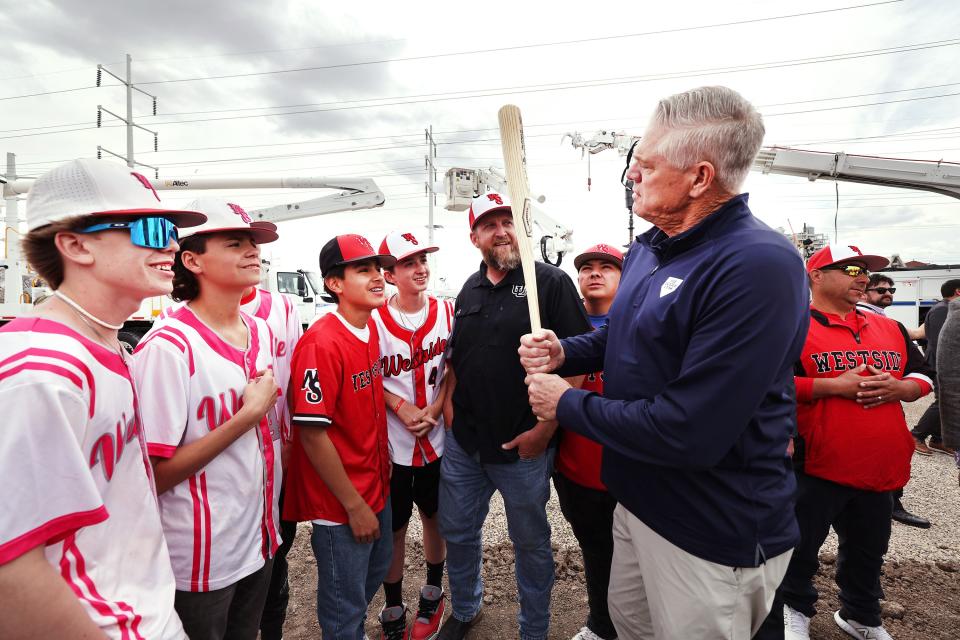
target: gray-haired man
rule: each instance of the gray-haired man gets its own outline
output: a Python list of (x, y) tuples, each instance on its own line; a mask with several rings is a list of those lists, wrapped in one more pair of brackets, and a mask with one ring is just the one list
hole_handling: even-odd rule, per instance
[[(620, 639), (750, 638), (765, 617), (799, 535), (793, 511), (794, 480), (786, 448), (795, 428), (793, 366), (800, 354), (808, 324), (806, 279), (801, 258), (784, 237), (754, 217), (740, 188), (761, 145), (764, 129), (760, 115), (747, 100), (726, 87), (703, 87), (661, 100), (625, 176), (633, 182), (634, 213), (656, 225), (633, 242), (623, 267), (621, 285), (605, 328), (561, 341), (550, 331), (522, 337), (520, 353), (528, 373), (530, 401), (538, 418), (551, 419), (604, 445), (602, 479), (619, 503), (614, 514), (614, 552), (608, 606)], [(604, 369), (605, 396), (572, 388), (550, 371), (573, 375)]]

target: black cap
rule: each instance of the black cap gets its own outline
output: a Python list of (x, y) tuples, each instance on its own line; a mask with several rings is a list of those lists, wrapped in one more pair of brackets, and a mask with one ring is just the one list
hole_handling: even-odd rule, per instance
[(339, 266), (371, 259), (377, 259), (381, 267), (387, 268), (392, 267), (397, 261), (392, 255), (377, 253), (370, 242), (362, 236), (357, 234), (346, 234), (334, 237), (324, 245), (319, 254), (319, 266), (324, 277), (333, 269)]

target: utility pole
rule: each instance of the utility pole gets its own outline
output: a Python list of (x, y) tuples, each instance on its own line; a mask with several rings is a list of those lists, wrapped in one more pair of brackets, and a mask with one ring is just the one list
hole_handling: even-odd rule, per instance
[(101, 128), (103, 111), (123, 122), (126, 126), (126, 155), (121, 155), (97, 145), (97, 158), (102, 159), (102, 151), (125, 161), (128, 167), (133, 168), (138, 165), (153, 169), (158, 180), (158, 171), (157, 167), (136, 161), (134, 156), (133, 133), (134, 126), (154, 135), (154, 151), (158, 151), (158, 133), (134, 123), (133, 110), (133, 91), (136, 90), (152, 99), (152, 112), (155, 117), (157, 110), (157, 98), (134, 85), (132, 81), (132, 57), (127, 53), (125, 79), (111, 72), (102, 65), (98, 64), (97, 69), (96, 86), (101, 87), (102, 73), (106, 73), (121, 82), (126, 88), (126, 114), (125, 118), (105, 108), (101, 105), (97, 105), (97, 127)]
[(11, 240), (11, 235), (19, 234), (18, 195), (9, 185), (18, 179), (14, 153), (6, 152), (6, 172), (3, 177), (3, 193), (5, 208), (4, 233), (4, 256), (2, 276), (4, 284), (4, 297), (0, 302), (9, 303), (19, 303), (18, 294), (21, 290), (21, 283), (19, 243), (15, 237)]
[(425, 157), (426, 178), (425, 189), (428, 196), (428, 240), (429, 246), (434, 246), (434, 208), (436, 200), (436, 194), (434, 189), (434, 185), (437, 179), (436, 168), (434, 162), (436, 155), (436, 145), (433, 139), (432, 130), (432, 125), (427, 129), (425, 129), (425, 136), (427, 148), (427, 153)]

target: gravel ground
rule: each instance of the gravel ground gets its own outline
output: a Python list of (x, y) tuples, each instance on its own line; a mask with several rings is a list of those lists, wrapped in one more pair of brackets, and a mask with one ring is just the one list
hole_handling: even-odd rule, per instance
[[(911, 481), (905, 490), (904, 503), (907, 509), (932, 521), (932, 528), (925, 530), (894, 524), (882, 582), (885, 591), (884, 624), (897, 640), (960, 639), (960, 575), (960, 489), (954, 459), (941, 453), (928, 457), (914, 455)], [(512, 548), (509, 541), (502, 501), (495, 493), (484, 528), (484, 618), (470, 634), (470, 640), (516, 639), (517, 609)], [(553, 530), (557, 582), (552, 595), (550, 640), (567, 640), (580, 629), (587, 609), (582, 574), (582, 558), (570, 527), (561, 515), (554, 491), (546, 510)], [(314, 611), (316, 574), (309, 542), (310, 526), (302, 523), (290, 557), (291, 573), (291, 597), (284, 637), (293, 639), (320, 638)], [(821, 595), (820, 614), (814, 618), (810, 636), (823, 640), (850, 640), (835, 627), (830, 614), (839, 606), (833, 576), (837, 538), (831, 534), (821, 552), (822, 567), (814, 581)], [(414, 607), (424, 572), (419, 519), (414, 515), (409, 528), (405, 600)], [(375, 617), (382, 606), (382, 593), (378, 593), (370, 607), (366, 634), (373, 639), (381, 636)], [(932, 400), (928, 398), (905, 407), (908, 425), (914, 425)]]
[[(929, 530), (923, 530), (894, 523), (888, 559), (954, 560), (960, 557), (960, 488), (956, 466), (952, 458), (943, 454), (936, 453), (932, 456), (914, 455), (910, 482), (906, 488), (903, 500), (905, 507), (913, 513), (930, 519), (933, 524)], [(509, 542), (502, 500), (497, 492), (491, 501), (490, 512), (484, 526), (484, 543), (494, 545)], [(563, 517), (554, 490), (547, 507), (548, 517), (552, 526), (554, 542), (562, 548), (577, 545), (570, 526)], [(930, 396), (918, 402), (904, 405), (908, 425), (914, 425), (932, 400)], [(824, 552), (836, 552), (836, 537), (832, 533), (824, 548)], [(420, 533), (418, 521), (410, 523), (411, 539), (419, 539)]]

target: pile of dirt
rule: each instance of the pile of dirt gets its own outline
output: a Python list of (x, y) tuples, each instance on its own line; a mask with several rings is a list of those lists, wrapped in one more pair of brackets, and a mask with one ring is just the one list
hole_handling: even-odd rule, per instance
[[(897, 640), (934, 640), (960, 637), (960, 562), (945, 560), (930, 562), (910, 559), (887, 561), (881, 581), (887, 596), (883, 604), (884, 624)], [(485, 546), (483, 556), (484, 616), (470, 635), (471, 640), (490, 640), (517, 637), (517, 607), (513, 550), (508, 542)], [(579, 548), (554, 545), (556, 580), (552, 597), (550, 639), (564, 640), (572, 637), (583, 624), (587, 610), (582, 559)], [(309, 544), (309, 527), (302, 524), (290, 555), (291, 597), (284, 637), (296, 640), (321, 637), (315, 615), (316, 574), (314, 559)], [(822, 564), (815, 581), (820, 594), (819, 613), (813, 620), (811, 637), (826, 640), (850, 640), (832, 622), (832, 612), (839, 608), (834, 580), (835, 555), (827, 553), (821, 556)], [(422, 547), (419, 542), (409, 541), (404, 596), (409, 607), (416, 607), (419, 589), (425, 576)], [(383, 605), (381, 591), (371, 605), (366, 632), (372, 638), (380, 637), (376, 617)]]

